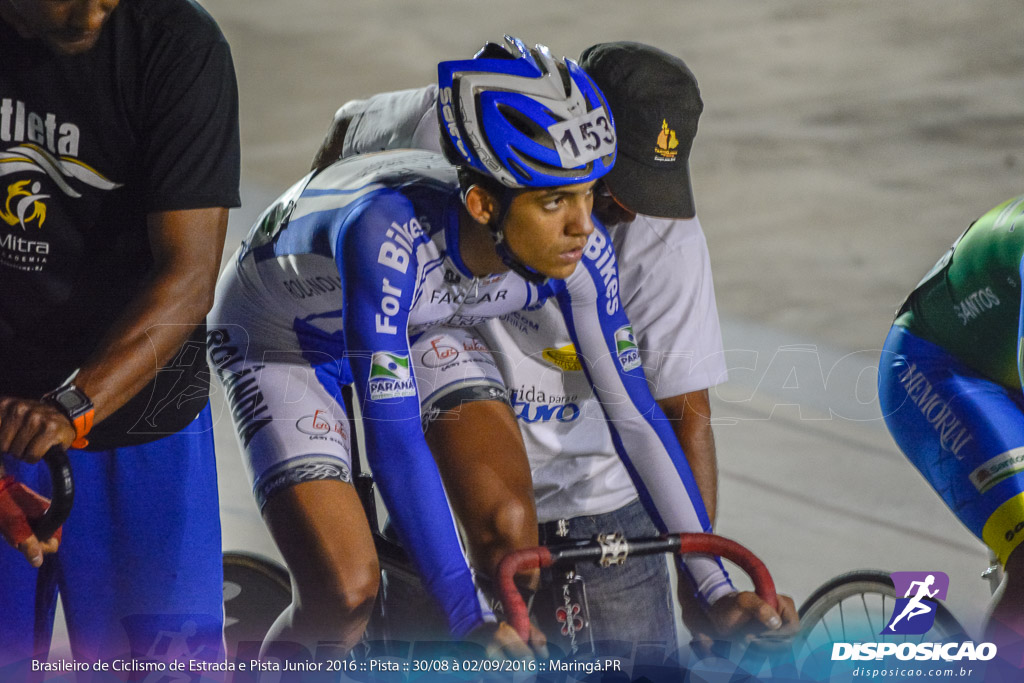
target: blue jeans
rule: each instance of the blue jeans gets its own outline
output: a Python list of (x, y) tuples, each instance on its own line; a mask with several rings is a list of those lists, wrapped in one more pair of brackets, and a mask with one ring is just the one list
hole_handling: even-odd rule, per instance
[[(662, 555), (630, 557), (623, 565), (602, 568), (593, 563), (580, 564), (574, 572), (582, 579), (589, 611), (589, 629), (597, 655), (631, 658), (637, 661), (659, 664), (666, 659), (676, 658), (677, 640), (672, 598), (673, 590), (666, 557)], [(640, 502), (636, 501), (610, 513), (562, 520), (561, 535), (559, 521), (540, 525), (540, 544), (547, 545), (576, 540), (587, 540), (601, 533), (619, 532), (627, 537), (657, 536), (659, 533)], [(545, 571), (544, 583), (534, 599), (533, 614), (552, 645), (570, 653), (569, 636), (572, 607), (567, 608), (562, 571), (553, 576)], [(568, 603), (574, 603), (578, 597), (570, 587)], [(576, 634), (577, 642), (586, 638), (585, 630)]]

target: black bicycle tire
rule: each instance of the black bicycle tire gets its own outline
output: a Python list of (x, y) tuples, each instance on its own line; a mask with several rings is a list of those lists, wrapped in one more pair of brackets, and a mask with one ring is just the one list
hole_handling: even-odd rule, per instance
[[(883, 594), (895, 599), (897, 595), (889, 572), (875, 569), (860, 569), (838, 575), (830, 579), (817, 588), (801, 605), (798, 612), (801, 622), (801, 631), (797, 638), (803, 641), (822, 617), (810, 621), (813, 615), (831, 600), (831, 605), (822, 612), (821, 616), (844, 599), (865, 592), (854, 588), (859, 584), (864, 584), (879, 587), (874, 593)], [(937, 604), (935, 620), (935, 625), (951, 639), (955, 639), (958, 635), (963, 636), (965, 629), (941, 600), (934, 600)]]
[[(277, 617), (291, 602), (291, 579), (286, 568), (269, 558), (253, 553), (241, 551), (228, 551), (223, 554), (225, 593), (225, 638), (230, 656), (237, 654), (238, 642), (260, 642)], [(241, 587), (237, 595), (228, 595), (228, 585), (233, 583)], [(262, 582), (257, 590), (250, 589), (246, 591), (243, 582), (251, 583), (255, 581)], [(253, 596), (258, 597), (258, 601), (252, 601)]]

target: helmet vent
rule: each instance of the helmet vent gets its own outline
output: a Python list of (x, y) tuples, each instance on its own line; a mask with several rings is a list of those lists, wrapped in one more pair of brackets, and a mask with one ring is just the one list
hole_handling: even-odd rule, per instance
[(504, 117), (513, 127), (531, 140), (539, 143), (551, 148), (550, 137), (541, 126), (513, 107), (499, 103), (497, 107), (499, 111)]
[(567, 97), (571, 95), (572, 91), (572, 81), (568, 69), (563, 62), (557, 62), (557, 70), (563, 86), (564, 92)]

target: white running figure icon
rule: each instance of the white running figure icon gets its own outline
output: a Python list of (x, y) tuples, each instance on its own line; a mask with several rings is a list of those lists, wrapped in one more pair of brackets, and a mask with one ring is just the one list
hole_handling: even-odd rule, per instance
[[(931, 608), (929, 606), (922, 604), (922, 599), (934, 597), (939, 591), (938, 587), (929, 592), (929, 588), (935, 583), (935, 575), (929, 574), (925, 580), (911, 582), (904, 597), (910, 599), (903, 611), (891, 621), (886, 629), (894, 633), (894, 627), (905, 615), (908, 621), (914, 617), (923, 614), (931, 612)], [(911, 594), (915, 589), (917, 585), (917, 594), (910, 598)]]

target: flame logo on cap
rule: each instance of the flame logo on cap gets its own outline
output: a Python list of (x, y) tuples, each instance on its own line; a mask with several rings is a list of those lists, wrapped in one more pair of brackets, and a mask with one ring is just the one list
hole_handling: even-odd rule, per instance
[(678, 140), (675, 131), (668, 126), (667, 120), (663, 119), (662, 127), (657, 139), (657, 145), (655, 149), (656, 160), (670, 160), (674, 161), (677, 155)]

